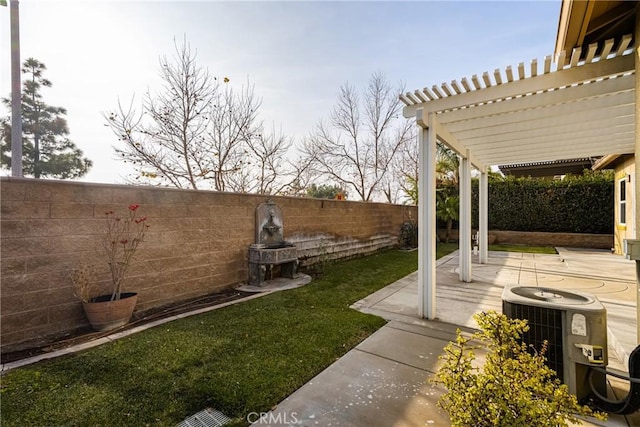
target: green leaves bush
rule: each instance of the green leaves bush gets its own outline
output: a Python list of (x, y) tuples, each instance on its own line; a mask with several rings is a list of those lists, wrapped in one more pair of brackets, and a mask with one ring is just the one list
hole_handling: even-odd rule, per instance
[[(588, 407), (579, 405), (575, 396), (569, 393), (568, 388), (557, 379), (553, 370), (545, 365), (545, 348), (536, 353), (529, 352), (526, 344), (519, 342), (521, 335), (529, 329), (526, 320), (510, 319), (494, 310), (473, 315), (482, 330), (470, 336), (465, 336), (458, 330), (456, 341), (448, 344), (440, 358), (444, 362), (436, 375), (435, 382), (443, 385), (448, 390), (441, 397), (437, 404), (449, 414), (453, 427), (479, 427), (489, 426), (500, 427), (525, 426), (532, 427), (567, 426), (568, 422), (582, 424), (576, 415), (593, 416), (599, 419), (606, 419), (604, 414), (594, 412)], [(474, 350), (487, 350), (483, 367), (476, 366)]]
[[(612, 172), (588, 172), (581, 176), (568, 175), (562, 180), (547, 180), (532, 178), (492, 178), (489, 182), (489, 229), (514, 231), (612, 234), (614, 223), (614, 176)], [(472, 223), (476, 228), (478, 224), (478, 179), (473, 179), (472, 184)], [(456, 187), (445, 187), (442, 191), (454, 194), (459, 193)]]
[(491, 182), (489, 188), (489, 224), (491, 229), (521, 231), (567, 232), (580, 233), (609, 234), (613, 232), (614, 216), (614, 183), (613, 174), (588, 173), (582, 176), (568, 176), (563, 180), (544, 180), (528, 178), (510, 178), (500, 181)]

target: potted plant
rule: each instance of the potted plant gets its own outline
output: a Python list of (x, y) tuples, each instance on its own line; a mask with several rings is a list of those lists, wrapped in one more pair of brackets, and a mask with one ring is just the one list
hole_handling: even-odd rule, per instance
[(127, 215), (122, 217), (111, 211), (105, 212), (106, 229), (101, 238), (102, 251), (106, 258), (110, 276), (110, 292), (106, 294), (99, 294), (94, 277), (95, 268), (88, 266), (82, 266), (71, 271), (71, 278), (76, 289), (76, 295), (82, 300), (85, 313), (93, 328), (99, 331), (108, 331), (119, 327), (127, 323), (131, 317), (137, 301), (137, 293), (131, 292), (123, 292), (124, 279), (139, 245), (143, 241), (148, 225), (145, 217), (137, 216), (139, 205), (133, 204), (128, 207)]

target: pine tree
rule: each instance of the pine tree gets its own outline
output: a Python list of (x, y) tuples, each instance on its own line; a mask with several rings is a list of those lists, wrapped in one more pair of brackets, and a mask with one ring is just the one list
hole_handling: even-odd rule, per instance
[[(22, 70), (24, 83), (22, 96), (23, 164), (24, 174), (39, 178), (59, 178), (64, 179), (81, 177), (87, 173), (92, 164), (91, 160), (82, 157), (83, 153), (68, 137), (69, 131), (65, 117), (67, 109), (47, 105), (43, 100), (41, 89), (45, 87), (51, 87), (52, 83), (42, 75), (46, 69), (45, 64), (33, 58), (29, 58), (23, 64)], [(0, 146), (0, 163), (3, 167), (10, 168), (11, 162), (11, 130), (10, 117), (1, 119), (0, 126), (1, 137)], [(7, 107), (11, 108), (11, 100), (6, 98), (2, 100)]]

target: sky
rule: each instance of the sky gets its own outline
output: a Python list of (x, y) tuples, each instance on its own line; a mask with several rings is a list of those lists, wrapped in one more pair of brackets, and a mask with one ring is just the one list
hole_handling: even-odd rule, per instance
[[(197, 63), (215, 76), (228, 78), (235, 88), (249, 81), (262, 101), (259, 118), (300, 142), (333, 109), (341, 85), (348, 83), (362, 90), (373, 73), (382, 72), (390, 82), (404, 85), (410, 91), (517, 64), (553, 54), (561, 1), (357, 1), (218, 2), (214, 1), (20, 0), (21, 61), (32, 56), (47, 65), (46, 76), (54, 85), (41, 91), (47, 104), (66, 108), (71, 140), (93, 161), (93, 169), (80, 180), (89, 182), (124, 183), (128, 167), (116, 159), (113, 147), (118, 141), (106, 125), (102, 114), (115, 109), (119, 101), (126, 105), (133, 99), (139, 102), (147, 91), (156, 92), (161, 86), (158, 61), (161, 56), (171, 57), (175, 51), (174, 41), (186, 40), (197, 53)], [(9, 7), (0, 7), (0, 97), (11, 96)], [(9, 116), (10, 111), (0, 105), (0, 115)]]

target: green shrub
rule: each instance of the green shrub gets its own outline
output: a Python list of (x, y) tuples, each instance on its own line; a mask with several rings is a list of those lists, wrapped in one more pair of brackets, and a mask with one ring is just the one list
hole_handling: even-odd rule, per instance
[[(597, 173), (588, 172), (580, 176), (567, 175), (564, 180), (547, 180), (532, 178), (517, 178), (511, 177), (490, 179), (488, 188), (489, 198), (489, 229), (496, 230), (542, 232), (554, 232), (612, 234), (614, 225), (614, 177), (612, 172)], [(472, 225), (478, 227), (478, 179), (472, 179)], [(452, 186), (445, 186), (439, 191), (445, 195), (458, 194), (458, 189)], [(437, 225), (444, 229), (443, 222)], [(458, 225), (454, 221), (454, 229)]]
[(489, 186), (489, 225), (491, 229), (502, 230), (609, 234), (613, 232), (614, 218), (614, 183), (612, 174), (589, 173), (582, 176), (568, 176), (561, 180), (544, 180), (529, 178), (507, 178), (503, 180), (491, 182)]
[[(545, 348), (532, 354), (524, 343), (517, 342), (521, 335), (528, 330), (527, 321), (511, 319), (494, 311), (490, 311), (473, 316), (482, 330), (470, 336), (465, 336), (458, 330), (456, 341), (448, 344), (440, 358), (444, 363), (436, 375), (435, 382), (444, 385), (447, 390), (437, 404), (449, 414), (453, 426), (469, 426), (480, 427), (487, 426), (504, 427), (523, 426), (534, 427), (567, 426), (568, 422), (582, 424), (576, 415), (593, 416), (599, 419), (607, 418), (603, 413), (595, 413), (588, 407), (579, 405), (575, 396), (569, 393), (568, 388), (555, 377), (555, 372), (545, 365)], [(474, 365), (475, 356), (474, 351), (480, 348), (487, 349), (486, 359), (482, 368)]]

